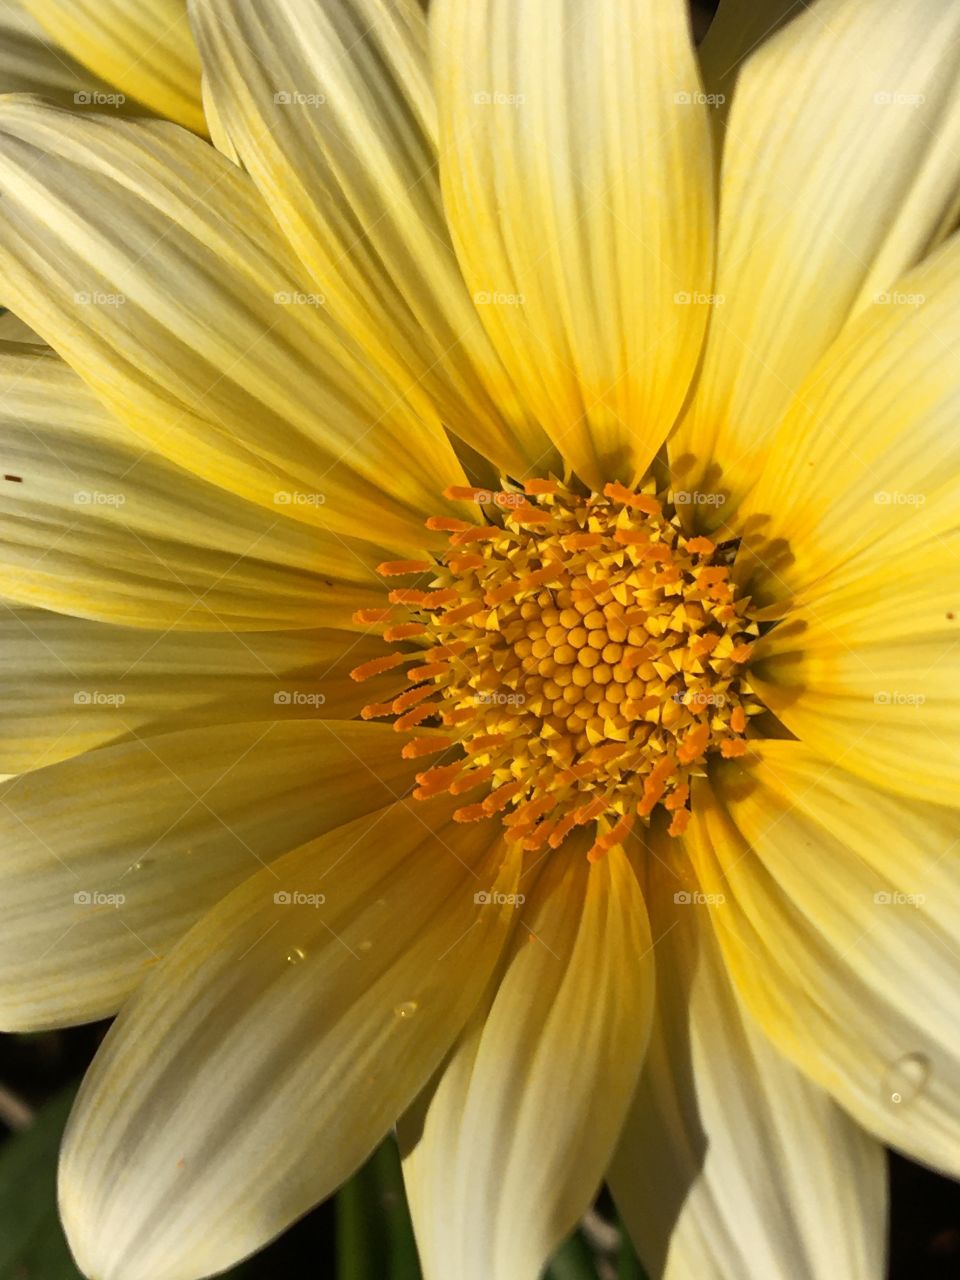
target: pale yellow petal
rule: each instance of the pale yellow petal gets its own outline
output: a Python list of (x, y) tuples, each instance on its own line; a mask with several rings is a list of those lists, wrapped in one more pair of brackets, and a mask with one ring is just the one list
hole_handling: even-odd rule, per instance
[(725, 909), (712, 915), (731, 975), (746, 1005), (778, 1048), (879, 1140), (955, 1177), (960, 1169), (960, 960), (955, 942), (960, 890), (955, 858), (958, 833), (956, 810), (896, 799), (848, 774), (794, 741), (757, 742), (754, 756), (720, 771), (715, 801), (706, 786), (694, 798), (694, 820), (685, 838), (705, 892), (725, 894)]
[(559, 7), (548, 0), (436, 0), (430, 10), (439, 111), (443, 194), (462, 268), (489, 333), (525, 401), (572, 468), (593, 487), (646, 468), (674, 422), (698, 360), (712, 270), (712, 168), (708, 120), (685, 4), (678, 0), (574, 0)]
[(220, 1272), (267, 1241), (337, 1186), (360, 1164), (437, 1068), (489, 979), (514, 910), (475, 902), (476, 885), (515, 890), (518, 866), (496, 878), (503, 855), (486, 826), (451, 823), (449, 798), (438, 804), (382, 809), (288, 855), (243, 885), (196, 926), (121, 1014), (87, 1077), (67, 1131), (61, 1169), (61, 1213), (80, 1267), (101, 1280), (185, 1280)]
[(199, 0), (191, 9), (212, 102), (228, 137), (311, 276), (366, 354), (433, 421), (441, 421), (511, 475), (549, 469), (555, 458), (546, 436), (524, 409), (485, 334), (457, 264), (442, 208), (437, 170), (437, 125), (428, 60), (427, 22), (418, 0)]
[(957, 575), (960, 535), (960, 531), (933, 540), (923, 551), (873, 567), (871, 555), (857, 574), (858, 560), (830, 590), (797, 607), (786, 621), (767, 634), (758, 644), (753, 685), (764, 702), (803, 742), (876, 786), (903, 796), (960, 808), (960, 594)]
[[(4, 1030), (31, 1030), (111, 1016), (185, 931), (235, 886), (296, 846), (393, 800), (413, 785), (413, 765), (401, 758), (397, 736), (386, 727), (347, 722), (304, 722), (240, 724), (146, 736), (7, 781), (0, 790), (0, 816), (4, 855), (0, 868), (0, 1019)], [(271, 871), (263, 871), (266, 881), (283, 888)]]
[(78, 371), (115, 414), (170, 460), (260, 505), (337, 534), (386, 539), (399, 550), (422, 547), (422, 518), (442, 505), (439, 493), (463, 474), (444, 432), (421, 421), (380, 377), (342, 331), (321, 293), (311, 291), (248, 176), (209, 145), (171, 124), (82, 117), (28, 100), (8, 98), (0, 108), (0, 181), (6, 214), (0, 226), (0, 261), (11, 306)]
[(776, 427), (817, 361), (853, 315), (866, 308), (937, 241), (960, 184), (960, 8), (934, 0), (903, 0), (865, 5), (854, 0), (818, 0), (757, 50), (743, 67), (734, 93), (724, 145), (715, 305), (696, 397), (671, 446), (676, 487), (694, 493), (705, 484), (737, 500), (749, 489)]
[(713, 934), (712, 917), (727, 910), (723, 897), (707, 897), (696, 882), (675, 873), (677, 848), (666, 837), (651, 849), (645, 887), (655, 945), (657, 992), (653, 1032), (637, 1096), (609, 1177), (612, 1191), (650, 1277), (673, 1280), (881, 1280), (885, 1240), (886, 1166), (882, 1146), (856, 1125), (822, 1089), (805, 1078), (768, 1040), (734, 991)]
[(468, 1026), (431, 1096), (421, 1101), (401, 1127), (405, 1178), (426, 1280), (536, 1280), (546, 1260), (588, 1207), (603, 1176), (637, 1081), (650, 1020), (653, 981), (649, 927), (637, 879), (622, 849), (616, 847), (598, 865), (588, 865), (583, 849), (565, 849), (562, 857), (552, 856), (536, 884), (519, 883), (527, 899), (516, 907), (515, 941), (491, 998)]
[(927, 554), (940, 537), (957, 531), (960, 499), (960, 446), (955, 428), (960, 408), (955, 352), (960, 336), (960, 239), (954, 238), (891, 288), (852, 323), (814, 369), (768, 447), (767, 460), (737, 518), (760, 564), (750, 588), (772, 597), (791, 596), (815, 606), (825, 594), (839, 593), (840, 583), (883, 567), (907, 571), (915, 554)]
[(39, 346), (0, 346), (0, 419), (3, 435), (0, 493), (0, 590), (7, 601), (154, 629), (235, 631), (351, 624), (352, 610), (382, 605), (383, 595), (372, 569), (385, 552), (365, 542), (330, 535), (288, 517), (282, 504), (271, 513), (162, 459), (109, 412), (58, 357)]
[(150, 115), (149, 109), (131, 93), (125, 94), (78, 62), (30, 13), (22, 0), (0, 0), (0, 93), (37, 93), (79, 112), (98, 111), (136, 116)]
[(206, 132), (200, 97), (200, 60), (190, 32), (184, 0), (47, 0), (20, 0), (24, 7), (45, 30), (50, 39), (105, 82), (144, 103), (159, 116), (168, 118), (201, 134)]
[(349, 670), (386, 652), (381, 637), (334, 630), (192, 633), (176, 630), (154, 631), (115, 626), (31, 608), (12, 608), (0, 604), (0, 703), (0, 772), (19, 773), (51, 765), (107, 743), (161, 730), (237, 722), (353, 718), (370, 698), (383, 699), (349, 678)]

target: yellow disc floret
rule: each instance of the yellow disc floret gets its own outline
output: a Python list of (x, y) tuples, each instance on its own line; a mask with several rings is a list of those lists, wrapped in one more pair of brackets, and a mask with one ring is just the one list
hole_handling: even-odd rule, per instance
[(747, 716), (760, 708), (748, 691), (745, 666), (758, 631), (746, 598), (737, 596), (724, 551), (707, 537), (686, 535), (668, 501), (612, 483), (600, 494), (582, 496), (552, 480), (537, 480), (517, 490), (450, 489), (445, 496), (482, 502), (489, 520), (479, 525), (448, 518), (431, 518), (427, 528), (448, 534), (447, 546), (431, 560), (389, 562), (379, 567), (383, 575), (430, 574), (423, 586), (391, 590), (391, 609), (358, 614), (358, 621), (386, 623), (385, 640), (416, 643), (413, 652), (395, 651), (352, 672), (360, 680), (406, 665), (409, 687), (389, 700), (365, 707), (364, 717), (396, 715), (395, 729), (415, 733), (402, 751), (408, 757), (441, 753), (451, 758), (419, 774), (416, 798), (485, 791), (454, 814), (461, 822), (500, 816), (510, 837), (529, 849), (559, 846), (573, 827), (598, 820), (603, 828), (590, 853), (595, 859), (623, 837), (636, 817), (647, 818), (658, 804), (671, 813), (670, 832), (679, 835), (689, 819), (690, 779), (711, 752), (730, 758), (744, 753)]

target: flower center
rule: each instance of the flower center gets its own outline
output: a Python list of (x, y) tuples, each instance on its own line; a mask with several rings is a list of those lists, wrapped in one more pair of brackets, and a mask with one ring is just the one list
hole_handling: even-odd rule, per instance
[(378, 569), (383, 576), (425, 574), (424, 586), (390, 590), (390, 609), (360, 612), (356, 621), (385, 624), (385, 640), (414, 642), (413, 652), (396, 651), (355, 669), (352, 677), (361, 681), (407, 664), (408, 688), (388, 700), (364, 707), (363, 718), (395, 716), (394, 729), (415, 734), (402, 750), (407, 758), (437, 754), (445, 758), (417, 776), (416, 798), (486, 791), (453, 815), (465, 822), (500, 816), (510, 838), (530, 849), (559, 846), (574, 827), (596, 821), (599, 831), (589, 856), (599, 858), (660, 804), (671, 814), (670, 834), (682, 834), (690, 818), (690, 777), (705, 772), (705, 758), (716, 751), (728, 759), (745, 753), (747, 717), (763, 708), (750, 694), (745, 667), (759, 629), (731, 579), (727, 550), (707, 537), (685, 535), (669, 498), (608, 483), (602, 494), (580, 495), (556, 481), (538, 480), (497, 493), (454, 486), (444, 496), (481, 503), (489, 520), (479, 525), (444, 517), (430, 518), (427, 529), (448, 534), (447, 544), (432, 560), (387, 562)]

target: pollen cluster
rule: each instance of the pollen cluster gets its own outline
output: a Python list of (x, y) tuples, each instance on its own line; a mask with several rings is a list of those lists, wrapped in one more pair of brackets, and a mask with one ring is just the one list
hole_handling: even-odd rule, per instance
[(352, 672), (361, 681), (406, 666), (407, 689), (363, 709), (363, 717), (395, 716), (394, 729), (413, 735), (403, 748), (405, 757), (440, 755), (442, 760), (418, 775), (417, 799), (447, 791), (466, 798), (454, 817), (465, 822), (500, 816), (509, 838), (531, 850), (559, 846), (575, 826), (596, 822), (598, 834), (589, 855), (596, 860), (660, 804), (671, 816), (669, 833), (681, 834), (690, 818), (690, 780), (711, 752), (729, 758), (744, 754), (748, 715), (763, 708), (750, 695), (745, 669), (759, 628), (731, 580), (727, 551), (705, 536), (687, 536), (667, 499), (614, 484), (585, 497), (552, 480), (535, 480), (518, 490), (449, 489), (445, 496), (481, 503), (486, 520), (478, 524), (439, 516), (427, 521), (427, 528), (448, 538), (432, 560), (387, 562), (379, 567), (384, 576), (420, 575), (422, 585), (391, 589), (388, 609), (358, 613), (357, 622), (384, 623), (384, 640), (408, 644)]

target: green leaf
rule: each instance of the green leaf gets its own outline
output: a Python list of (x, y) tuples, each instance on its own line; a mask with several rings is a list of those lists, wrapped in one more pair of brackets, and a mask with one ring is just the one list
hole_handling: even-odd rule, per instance
[(421, 1280), (412, 1227), (404, 1191), (399, 1155), (395, 1139), (391, 1135), (347, 1184), (342, 1187), (336, 1198), (337, 1250), (337, 1280)]
[(598, 1274), (593, 1253), (582, 1233), (578, 1231), (566, 1242), (554, 1256), (547, 1273), (548, 1280), (597, 1280)]
[(73, 1262), (57, 1215), (56, 1198), (56, 1169), (60, 1140), (75, 1093), (72, 1087), (44, 1106), (31, 1127), (7, 1140), (0, 1148), (0, 1280), (83, 1280)]
[(618, 1280), (647, 1280), (647, 1276), (638, 1259), (629, 1236), (621, 1223), (620, 1229), (621, 1239), (618, 1260)]

